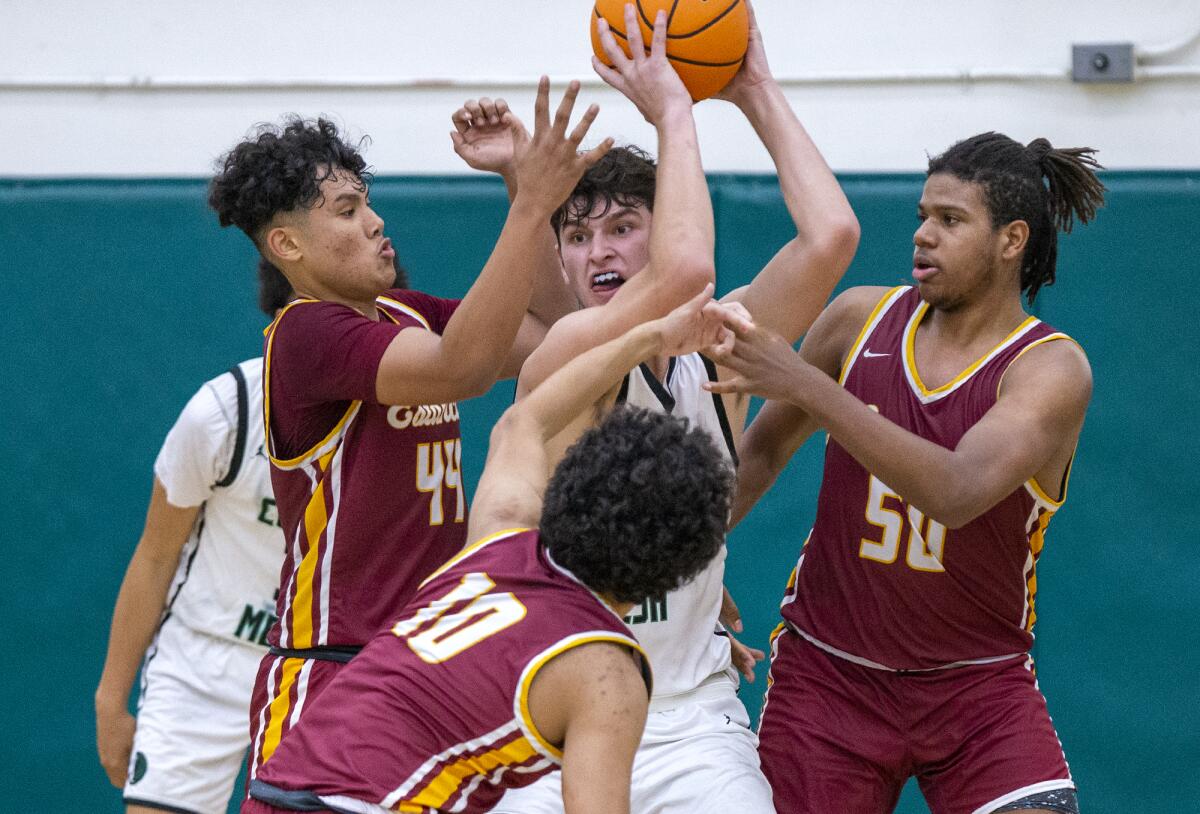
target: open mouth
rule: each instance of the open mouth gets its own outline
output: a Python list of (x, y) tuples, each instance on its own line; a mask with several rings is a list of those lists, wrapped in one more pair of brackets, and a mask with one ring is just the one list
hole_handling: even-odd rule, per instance
[(601, 292), (614, 291), (625, 282), (618, 272), (612, 271), (598, 273), (592, 277), (591, 285), (592, 291)]
[(913, 276), (919, 283), (929, 278), (939, 270), (928, 258), (921, 256), (914, 257)]

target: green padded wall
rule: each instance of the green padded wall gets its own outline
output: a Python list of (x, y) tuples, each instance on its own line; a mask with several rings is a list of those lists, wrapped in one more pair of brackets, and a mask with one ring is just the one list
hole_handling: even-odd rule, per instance
[[(196, 180), (0, 181), (0, 273), (6, 304), (1, 450), (9, 464), (0, 509), (15, 521), (4, 535), (7, 589), (0, 596), (7, 646), (0, 759), (11, 779), (6, 810), (120, 812), (119, 794), (109, 787), (95, 756), (91, 695), (102, 663), (112, 602), (140, 531), (157, 445), (196, 386), (240, 359), (260, 353), (263, 319), (254, 308), (254, 250), (241, 234), (220, 230), (204, 203), (204, 182)], [(1095, 223), (1062, 240), (1059, 283), (1043, 292), (1036, 313), (1080, 340), (1093, 362), (1095, 393), (1065, 508), (1052, 525), (1040, 567), (1038, 671), (1088, 813), (1191, 810), (1200, 796), (1200, 784), (1186, 767), (1200, 761), (1200, 707), (1194, 699), (1200, 637), (1194, 494), (1196, 396), (1200, 391), (1200, 332), (1184, 300), (1200, 268), (1192, 230), (1200, 220), (1200, 172), (1107, 173), (1109, 204)], [(481, 266), (503, 222), (506, 202), (501, 184), (474, 178), (378, 178), (372, 196), (417, 287), (442, 295), (462, 295)], [(747, 619), (747, 640), (763, 647), (785, 579), (812, 518), (820, 470), (820, 438), (801, 450), (772, 493), (730, 538), (729, 583)], [(711, 179), (717, 219), (719, 290), (746, 283), (789, 234), (789, 222), (773, 177), (717, 175)], [(860, 174), (841, 178), (863, 226), (862, 242), (845, 285), (906, 283), (920, 176)], [(479, 474), (491, 423), (512, 397), (512, 384), (500, 384), (486, 397), (463, 406), (466, 469), (472, 484)], [(757, 683), (741, 691), (753, 717), (757, 717), (765, 666)], [(898, 810), (907, 814), (927, 810), (910, 788)]]

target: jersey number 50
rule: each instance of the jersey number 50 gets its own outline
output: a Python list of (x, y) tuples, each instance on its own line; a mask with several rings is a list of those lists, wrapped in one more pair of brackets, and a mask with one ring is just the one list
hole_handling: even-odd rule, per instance
[[(526, 616), (527, 608), (511, 593), (487, 593), (496, 585), (485, 572), (472, 572), (463, 577), (461, 583), (443, 597), (434, 600), (422, 608), (414, 615), (395, 624), (392, 631), (395, 636), (406, 639), (411, 650), (427, 663), (434, 664), (443, 662), (518, 622)], [(468, 603), (451, 613), (447, 611), (465, 602)]]
[[(868, 523), (881, 529), (883, 534), (880, 540), (861, 539), (859, 554), (861, 558), (888, 564), (896, 562), (903, 531), (908, 530), (906, 561), (911, 569), (927, 572), (945, 572), (942, 562), (946, 533), (945, 526), (927, 517), (913, 506), (904, 504), (903, 500), (876, 477), (871, 475), (865, 517)], [(884, 505), (888, 498), (895, 499), (905, 511), (905, 515)]]

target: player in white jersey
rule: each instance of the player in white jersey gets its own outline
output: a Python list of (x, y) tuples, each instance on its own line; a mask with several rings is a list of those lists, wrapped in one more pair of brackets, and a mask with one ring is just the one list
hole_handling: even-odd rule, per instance
[[(587, 173), (555, 218), (564, 270), (585, 308), (560, 320), (527, 362), (518, 384), (518, 399), (571, 358), (669, 310), (679, 287), (693, 275), (713, 275), (714, 222), (691, 119), (691, 100), (663, 56), (664, 33), (657, 28), (650, 55), (645, 57), (628, 6), (626, 26), (633, 58), (625, 58), (602, 26), (601, 37), (615, 69), (597, 71), (632, 100), (659, 131), (658, 173), (638, 150), (616, 149)], [(634, 611), (628, 620), (650, 657), (656, 680), (645, 733), (634, 764), (631, 810), (641, 812), (774, 811), (771, 791), (761, 771), (747, 712), (736, 695), (737, 675), (731, 667), (731, 647), (719, 624), (725, 556), (723, 551), (693, 582)], [(839, 186), (795, 116), (769, 70), (759, 32), (751, 14), (751, 41), (743, 67), (720, 97), (739, 106), (776, 162), (783, 196), (798, 232), (745, 288), (729, 293), (723, 302), (740, 302), (757, 323), (797, 340), (819, 312), (850, 261), (857, 244), (858, 224)], [(716, 397), (700, 390), (702, 383), (725, 374), (700, 355), (650, 360), (596, 404), (601, 410), (619, 401), (665, 410), (706, 428), (734, 462), (749, 400)], [(548, 777), (529, 787), (510, 792), (493, 811), (509, 814), (548, 814), (563, 810), (557, 779)], [(586, 416), (556, 439), (558, 455), (595, 419)], [(739, 665), (752, 676), (753, 659)], [(670, 129), (677, 117), (688, 126)]]
[[(277, 521), (267, 461), (263, 453), (262, 358), (254, 358), (205, 383), (188, 402), (166, 438), (154, 464), (155, 479), (143, 535), (130, 562), (115, 607), (106, 662), (96, 694), (97, 742), (102, 765), (114, 786), (123, 787), (127, 812), (167, 811), (223, 814), (248, 747), (247, 713), (254, 677), (266, 648), (264, 639), (272, 623), (284, 543)], [(260, 266), (260, 305), (269, 316), (286, 303), (291, 289), (273, 266)], [(136, 723), (128, 711), (129, 694), (140, 663), (141, 677)]]

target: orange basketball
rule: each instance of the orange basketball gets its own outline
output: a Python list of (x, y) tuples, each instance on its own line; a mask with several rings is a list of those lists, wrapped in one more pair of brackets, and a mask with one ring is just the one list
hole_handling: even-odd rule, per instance
[[(746, 7), (742, 0), (636, 0), (635, 4), (647, 53), (651, 42), (655, 17), (660, 9), (668, 12), (667, 56), (696, 102), (718, 93), (738, 71), (746, 52), (748, 41), (749, 19)], [(604, 63), (609, 63), (601, 45), (595, 20), (602, 17), (607, 20), (617, 41), (626, 53), (630, 54), (624, 27), (624, 10), (627, 0), (596, 0), (590, 24), (592, 46), (595, 53)]]

